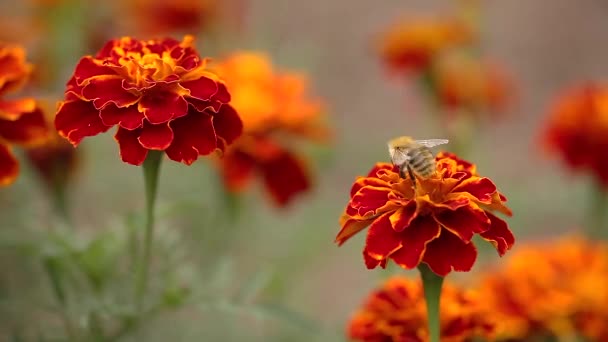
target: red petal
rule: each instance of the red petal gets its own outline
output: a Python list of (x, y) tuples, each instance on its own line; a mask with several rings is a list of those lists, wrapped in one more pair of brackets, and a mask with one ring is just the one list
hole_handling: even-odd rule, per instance
[(345, 215), (340, 219), (342, 227), (335, 239), (335, 241), (340, 247), (344, 243), (351, 237), (368, 226), (373, 222), (373, 219), (367, 220), (363, 220), (349, 219), (347, 215)]
[(118, 107), (126, 107), (137, 103), (140, 97), (124, 89), (122, 85), (124, 80), (118, 76), (108, 76), (106, 77), (99, 77), (91, 78), (89, 82), (82, 90), (82, 96), (87, 100), (92, 101), (96, 108), (100, 109), (110, 103), (114, 104)]
[(416, 210), (417, 206), (415, 201), (409, 201), (405, 206), (400, 208), (396, 211), (390, 216), (390, 220), (392, 228), (396, 231), (399, 232), (405, 229), (410, 225), (412, 221), (417, 215)]
[(231, 99), (230, 93), (228, 91), (225, 84), (221, 82), (217, 82), (217, 91), (213, 96), (213, 100), (217, 101), (223, 104), (229, 103)]
[(470, 194), (481, 202), (488, 203), (492, 203), (492, 194), (496, 192), (496, 187), (490, 179), (486, 178), (472, 178), (462, 182), (452, 190), (453, 193), (458, 192), (466, 192)]
[(355, 196), (355, 195), (359, 190), (365, 186), (369, 185), (373, 187), (379, 188), (383, 187), (390, 188), (390, 184), (383, 180), (377, 178), (365, 177), (359, 177), (355, 182), (351, 188), (350, 195), (351, 198)]
[(126, 129), (131, 130), (142, 127), (144, 119), (143, 113), (139, 112), (137, 105), (130, 106), (125, 108), (117, 108), (115, 104), (111, 104), (100, 110), (100, 116), (104, 124), (109, 126), (113, 126), (117, 124)]
[(213, 124), (218, 138), (218, 148), (224, 151), (226, 147), (236, 140), (242, 133), (243, 129), (243, 125), (240, 117), (231, 105), (226, 104), (221, 107), (219, 112), (213, 115)]
[(64, 101), (60, 106), (55, 118), (55, 126), (58, 132), (69, 140), (74, 146), (78, 145), (83, 138), (87, 136), (93, 136), (108, 130), (111, 126), (104, 125), (99, 115), (99, 111), (89, 102), (79, 101)]
[(265, 184), (277, 205), (282, 206), (287, 204), (298, 194), (304, 192), (310, 188), (310, 183), (308, 175), (303, 164), (287, 151), (283, 151), (283, 153), (261, 165)]
[(446, 230), (442, 228), (441, 234), (438, 238), (429, 243), (423, 257), (423, 261), (430, 267), (432, 271), (441, 276), (445, 276), (452, 271), (470, 271), (477, 257), (477, 250), (472, 242), (468, 243), (463, 242), (460, 238)]
[(401, 242), (403, 247), (390, 256), (397, 264), (406, 269), (411, 269), (418, 266), (428, 244), (439, 236), (441, 232), (440, 226), (430, 217), (424, 217), (420, 216), (412, 222), (408, 228), (401, 232)]
[(101, 65), (102, 61), (96, 60), (89, 56), (82, 58), (78, 63), (75, 69), (74, 74), (74, 80), (76, 85), (80, 85), (85, 80), (95, 76), (102, 75), (110, 75), (114, 74), (113, 70), (105, 66)]
[(173, 140), (174, 136), (173, 132), (167, 123), (164, 124), (154, 125), (146, 123), (142, 129), (138, 139), (142, 146), (147, 149), (154, 150), (164, 150), (170, 145)]
[(490, 213), (485, 213), (489, 218), (491, 222), (490, 228), (486, 231), (480, 234), (484, 239), (491, 242), (497, 250), (500, 256), (504, 255), (513, 245), (515, 243), (515, 239), (512, 233), (509, 229), (507, 223), (503, 220)]
[(12, 143), (23, 144), (25, 145), (35, 143), (48, 138), (49, 128), (42, 112), (40, 108), (35, 108), (32, 112), (22, 113), (17, 120), (12, 121), (2, 120), (0, 118), (0, 137)]
[(386, 213), (373, 221), (368, 231), (364, 251), (368, 255), (378, 260), (386, 258), (402, 246), (401, 234), (393, 230), (389, 218), (391, 213)]
[(212, 117), (208, 114), (191, 110), (187, 116), (174, 120), (170, 124), (174, 134), (174, 139), (172, 144), (165, 150), (170, 159), (190, 165), (197, 159), (199, 155), (207, 155), (214, 151), (216, 147), (216, 137), (212, 122)]
[(434, 215), (435, 219), (446, 229), (456, 235), (465, 242), (469, 242), (475, 234), (487, 231), (490, 225), (490, 220), (482, 209), (469, 207), (462, 207), (454, 211), (446, 210)]
[(15, 180), (18, 175), (19, 171), (19, 166), (18, 162), (14, 157), (11, 152), (9, 147), (3, 144), (0, 144), (0, 186), (5, 186), (11, 184)]
[(13, 121), (17, 120), (23, 113), (33, 112), (36, 108), (36, 100), (29, 98), (24, 99), (14, 100), (4, 100), (0, 99), (0, 120), (4, 120)]
[(212, 96), (217, 93), (218, 89), (218, 82), (206, 77), (202, 77), (196, 80), (185, 82), (181, 82), (180, 85), (186, 89), (190, 90), (190, 96), (194, 98), (206, 101), (211, 99)]
[(353, 208), (357, 209), (359, 215), (362, 216), (372, 215), (380, 213), (380, 210), (385, 208), (389, 200), (389, 194), (391, 190), (390, 188), (378, 188), (367, 186), (360, 189), (353, 197), (350, 203)]
[(139, 110), (142, 111), (150, 123), (155, 124), (164, 123), (177, 118), (185, 116), (188, 111), (188, 104), (184, 98), (176, 93), (166, 92), (154, 92), (144, 96), (139, 103)]
[(115, 136), (115, 140), (118, 142), (120, 150), (120, 155), (122, 160), (127, 163), (134, 165), (141, 165), (145, 160), (149, 151), (143, 147), (140, 143), (138, 139), (141, 129), (133, 130), (129, 130), (119, 127)]
[(246, 187), (250, 181), (253, 175), (254, 168), (256, 165), (251, 156), (236, 149), (231, 149), (230, 152), (226, 153), (220, 161), (220, 165), (224, 182), (227, 188), (231, 191), (236, 192), (240, 191)]
[(377, 267), (377, 266), (381, 266), (382, 268), (386, 268), (386, 259), (377, 260), (369, 255), (364, 251), (363, 250), (364, 261), (366, 265), (367, 269), (373, 269)]

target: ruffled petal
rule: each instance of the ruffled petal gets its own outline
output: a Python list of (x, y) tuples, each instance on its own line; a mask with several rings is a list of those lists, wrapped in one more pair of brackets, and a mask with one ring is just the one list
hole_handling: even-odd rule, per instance
[(22, 113), (17, 120), (12, 121), (2, 120), (0, 118), (0, 137), (12, 143), (24, 145), (31, 145), (36, 144), (47, 139), (49, 132), (49, 128), (42, 112), (41, 108), (35, 108), (32, 112)]
[(23, 113), (27, 113), (32, 112), (36, 109), (36, 100), (29, 98), (25, 99), (13, 100), (6, 100), (0, 99), (0, 120), (14, 121), (18, 119)]
[(390, 256), (397, 264), (406, 269), (411, 269), (417, 267), (421, 260), (429, 243), (439, 237), (441, 230), (439, 224), (429, 217), (419, 217), (413, 221), (408, 228), (401, 232), (401, 242), (403, 247), (401, 248)]
[(452, 193), (464, 192), (469, 194), (478, 201), (484, 203), (492, 203), (492, 196), (497, 190), (496, 186), (491, 180), (487, 178), (482, 178), (474, 177), (464, 181), (452, 189)]
[(417, 207), (415, 201), (409, 201), (405, 206), (400, 208), (392, 214), (390, 216), (390, 220), (392, 228), (396, 231), (399, 232), (407, 228), (411, 224), (412, 220), (417, 217), (417, 213), (416, 209)]
[(129, 130), (119, 127), (115, 136), (115, 140), (118, 142), (120, 150), (120, 155), (122, 160), (127, 163), (134, 165), (141, 165), (145, 160), (149, 151), (141, 145), (138, 139), (142, 129), (133, 130)]
[(100, 110), (100, 117), (104, 125), (111, 126), (118, 125), (123, 128), (130, 130), (142, 127), (144, 119), (145, 119), (144, 114), (139, 111), (137, 105), (133, 105), (125, 108), (120, 108), (113, 104), (109, 104)]
[(220, 111), (216, 114), (213, 115), (213, 125), (218, 138), (217, 143), (220, 150), (224, 151), (228, 145), (232, 144), (243, 132), (243, 124), (240, 117), (231, 105), (226, 104), (221, 106)]
[(63, 102), (60, 106), (55, 118), (55, 126), (60, 135), (68, 139), (73, 145), (77, 146), (84, 137), (97, 135), (97, 134), (108, 131), (111, 126), (104, 125), (99, 115), (99, 111), (94, 107), (92, 103), (76, 100)]
[(164, 150), (169, 147), (174, 138), (174, 134), (168, 123), (155, 125), (150, 124), (146, 123), (142, 129), (138, 139), (140, 143), (144, 148), (152, 150)]
[(220, 165), (224, 182), (229, 191), (238, 192), (246, 188), (250, 181), (251, 181), (256, 164), (254, 159), (249, 155), (238, 150), (231, 150), (230, 152), (224, 155), (220, 162)]
[(445, 276), (453, 270), (466, 272), (471, 270), (477, 256), (477, 251), (473, 243), (465, 243), (460, 238), (446, 230), (443, 229), (440, 236), (428, 244), (422, 260), (430, 267), (432, 271), (441, 276)]
[(190, 97), (205, 101), (210, 100), (212, 96), (218, 92), (218, 85), (216, 81), (206, 77), (202, 77), (196, 80), (184, 82), (181, 82), (180, 85), (190, 91)]
[(335, 242), (339, 245), (341, 245), (345, 242), (351, 237), (368, 226), (373, 222), (373, 219), (363, 220), (357, 220), (353, 219), (348, 215), (343, 215), (340, 219), (341, 229), (335, 238)]
[(198, 159), (198, 155), (207, 155), (214, 151), (216, 147), (216, 137), (212, 122), (212, 117), (206, 113), (200, 113), (195, 111), (191, 111), (187, 116), (171, 121), (170, 126), (173, 130), (174, 134), (174, 138), (172, 143), (166, 150), (168, 157), (175, 161), (182, 162), (188, 166)]
[(492, 214), (488, 212), (487, 215), (491, 222), (490, 226), (488, 230), (480, 234), (484, 239), (492, 243), (497, 250), (498, 254), (502, 256), (512, 247), (515, 242), (514, 234), (509, 230), (506, 222)]
[(19, 166), (18, 162), (13, 155), (9, 147), (3, 144), (0, 144), (0, 186), (5, 186), (11, 184), (17, 178), (19, 171)]
[(488, 230), (490, 226), (490, 220), (482, 209), (470, 207), (469, 206), (460, 208), (454, 211), (446, 210), (434, 215), (435, 219), (439, 223), (445, 228), (457, 236), (465, 242), (469, 242), (475, 234), (479, 234)]
[(89, 101), (93, 101), (95, 108), (99, 109), (104, 108), (107, 104), (112, 104), (120, 108), (130, 106), (138, 102), (140, 96), (139, 96), (128, 91), (123, 88), (123, 78), (117, 75), (115, 76), (98, 76), (90, 79), (87, 85), (82, 90), (82, 94), (83, 98)]
[(392, 228), (390, 220), (390, 213), (386, 213), (373, 221), (368, 231), (364, 251), (369, 256), (378, 260), (386, 259), (391, 254), (402, 247), (401, 235)]
[(310, 189), (310, 180), (304, 164), (287, 151), (283, 151), (280, 155), (265, 162), (261, 165), (264, 182), (276, 204), (280, 206), (285, 206), (297, 195)]
[(170, 92), (154, 92), (144, 96), (139, 103), (138, 109), (143, 112), (148, 121), (153, 124), (158, 124), (167, 122), (176, 118), (182, 117), (188, 113), (188, 103), (183, 97), (178, 94)]

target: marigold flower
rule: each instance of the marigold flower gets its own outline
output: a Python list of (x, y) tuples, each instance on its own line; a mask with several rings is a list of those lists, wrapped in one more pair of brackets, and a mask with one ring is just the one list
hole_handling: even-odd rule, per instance
[(135, 21), (137, 29), (148, 34), (164, 34), (168, 32), (198, 32), (206, 28), (210, 23), (214, 21), (218, 14), (219, 6), (221, 2), (216, 0), (175, 0), (171, 1), (155, 0), (132, 0), (125, 2), (133, 16), (132, 17)]
[(16, 179), (19, 171), (19, 163), (12, 154), (10, 145), (15, 144), (23, 146), (30, 146), (38, 143), (46, 138), (48, 131), (42, 112), (37, 106), (35, 100), (30, 98), (18, 99), (5, 99), (5, 95), (19, 90), (24, 85), (31, 73), (33, 67), (25, 61), (25, 49), (17, 46), (0, 43), (0, 186), (8, 185)]
[[(428, 341), (427, 318), (423, 287), (421, 282), (402, 277), (394, 277), (385, 282), (381, 288), (371, 293), (360, 310), (356, 313), (349, 323), (347, 330), (348, 337), (357, 341), (374, 342), (384, 341), (407, 342)], [(441, 331), (442, 341), (454, 342), (459, 341), (473, 341), (475, 337), (491, 336), (494, 324), (488, 319), (488, 315), (482, 309), (479, 295), (474, 291), (461, 289), (446, 282), (443, 287), (440, 308)]]
[(327, 138), (328, 132), (321, 119), (322, 106), (319, 100), (311, 98), (308, 94), (306, 78), (302, 75), (291, 72), (274, 70), (269, 58), (262, 53), (248, 52), (239, 52), (225, 59), (218, 67), (218, 73), (225, 79), (231, 90), (232, 104), (242, 117), (244, 129), (243, 136), (230, 148), (226, 152), (219, 165), (226, 185), (230, 191), (239, 192), (247, 188), (256, 172), (262, 175), (263, 180), (275, 203), (280, 206), (286, 205), (297, 195), (309, 189), (311, 184), (309, 173), (302, 159), (289, 149), (288, 138), (303, 137), (311, 140), (322, 141)]
[(512, 86), (506, 72), (496, 64), (477, 60), (459, 55), (452, 55), (439, 61), (433, 71), (439, 100), (444, 106), (450, 109), (464, 109), (472, 113), (486, 112), (497, 113), (505, 109), (511, 99)]
[(587, 241), (577, 237), (569, 237), (543, 244), (530, 244), (515, 251), (501, 270), (487, 273), (482, 280), (481, 295), (485, 298), (483, 302), (496, 320), (496, 337), (500, 340), (527, 340), (534, 337), (573, 337), (576, 333), (593, 341), (604, 341), (608, 336), (608, 328), (605, 324), (608, 320), (608, 249), (606, 245)]
[(427, 70), (438, 55), (453, 48), (467, 44), (474, 40), (474, 34), (470, 28), (465, 22), (454, 18), (419, 18), (412, 20), (399, 22), (382, 35), (379, 47), (380, 56), (389, 67), (397, 71), (414, 72), (421, 72)]
[(189, 165), (201, 155), (207, 155), (217, 150), (222, 151), (242, 133), (242, 123), (235, 110), (229, 105), (230, 95), (223, 81), (215, 74), (206, 69), (206, 59), (201, 59), (193, 46), (193, 38), (187, 35), (182, 42), (172, 39), (162, 39), (141, 41), (128, 37), (110, 41), (94, 57), (88, 56), (81, 59), (68, 83), (64, 101), (60, 104), (55, 120), (55, 125), (60, 135), (68, 139), (76, 147), (83, 138), (105, 132), (114, 126), (118, 126), (115, 138), (119, 145), (122, 160), (133, 165), (143, 164), (149, 150), (163, 150), (170, 159)]
[(571, 88), (560, 95), (551, 108), (543, 137), (549, 151), (560, 156), (568, 167), (574, 170), (584, 170), (590, 172), (604, 188), (608, 187), (608, 164), (604, 154), (608, 147), (608, 85), (602, 84), (589, 83)]
[(342, 228), (335, 239), (340, 246), (356, 233), (370, 225), (363, 253), (367, 268), (372, 269), (378, 266), (385, 267), (389, 258), (404, 269), (416, 268), (423, 261), (432, 271), (443, 277), (452, 271), (470, 271), (476, 259), (477, 251), (472, 241), (473, 236), (477, 234), (494, 245), (501, 256), (514, 244), (514, 238), (505, 221), (494, 215), (491, 211), (498, 211), (510, 216), (512, 211), (504, 205), (505, 199), (490, 179), (478, 175), (474, 165), (450, 153), (440, 153), (436, 158), (436, 175), (427, 179), (419, 179), (415, 189), (410, 178), (401, 178), (397, 166), (385, 163), (377, 163), (366, 177), (358, 177), (351, 190), (350, 200), (340, 221)]

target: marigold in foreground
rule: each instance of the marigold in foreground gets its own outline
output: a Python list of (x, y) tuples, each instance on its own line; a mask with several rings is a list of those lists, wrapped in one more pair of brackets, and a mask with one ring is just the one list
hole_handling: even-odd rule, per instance
[(17, 46), (0, 43), (0, 186), (8, 185), (15, 180), (19, 172), (19, 165), (12, 153), (10, 145), (14, 144), (24, 146), (30, 146), (41, 142), (47, 137), (48, 127), (45, 123), (42, 112), (38, 107), (34, 99), (29, 98), (19, 99), (4, 99), (7, 94), (20, 90), (31, 74), (32, 66), (25, 61), (25, 49)]
[(422, 72), (427, 70), (439, 55), (456, 47), (464, 45), (474, 40), (474, 33), (464, 22), (454, 18), (419, 18), (414, 20), (399, 22), (389, 29), (380, 39), (379, 52), (386, 65), (395, 70), (407, 72)]
[[(347, 331), (349, 338), (359, 341), (370, 342), (390, 341), (399, 342), (423, 342), (429, 339), (424, 291), (421, 282), (402, 277), (395, 277), (390, 279), (379, 289), (371, 293), (362, 307), (350, 321)], [(478, 294), (473, 291), (466, 291), (448, 283), (443, 286), (440, 313), (442, 341), (456, 342), (473, 341), (479, 337), (492, 335), (493, 323), (489, 319), (487, 313), (483, 311)]]
[(574, 170), (583, 170), (592, 174), (604, 188), (608, 187), (608, 160), (605, 155), (608, 148), (608, 85), (591, 83), (571, 88), (558, 97), (550, 111), (543, 138), (548, 149), (561, 157), (567, 166)]
[(306, 79), (303, 75), (291, 72), (275, 70), (266, 54), (251, 52), (239, 52), (220, 62), (217, 71), (230, 87), (233, 97), (232, 104), (242, 117), (244, 129), (243, 135), (226, 152), (219, 164), (225, 184), (230, 191), (239, 192), (247, 188), (256, 172), (260, 174), (275, 203), (280, 206), (288, 204), (295, 196), (308, 190), (311, 186), (310, 175), (304, 162), (290, 147), (294, 137), (305, 138), (316, 141), (324, 141), (328, 135), (327, 129), (323, 123), (322, 106), (319, 100), (309, 96)]
[(60, 104), (55, 120), (55, 125), (59, 133), (74, 145), (78, 145), (84, 137), (96, 135), (118, 125), (115, 138), (119, 145), (122, 160), (133, 165), (141, 165), (146, 158), (149, 150), (163, 150), (170, 159), (190, 165), (201, 155), (207, 155), (217, 150), (222, 151), (242, 133), (242, 123), (235, 110), (229, 105), (230, 95), (223, 81), (215, 74), (206, 69), (206, 59), (201, 59), (193, 46), (193, 37), (187, 36), (180, 42), (173, 39), (162, 39), (141, 41), (126, 37), (108, 42), (95, 57), (87, 56), (81, 59), (68, 83), (64, 101)]
[(449, 153), (440, 153), (436, 158), (436, 173), (433, 177), (418, 180), (415, 190), (411, 178), (401, 178), (397, 167), (386, 163), (377, 163), (366, 177), (358, 177), (351, 190), (350, 200), (340, 221), (342, 227), (335, 240), (341, 245), (358, 232), (370, 225), (363, 253), (367, 268), (385, 267), (387, 260), (391, 259), (402, 268), (411, 269), (424, 262), (438, 275), (444, 276), (453, 271), (470, 271), (476, 259), (477, 251), (472, 239), (475, 234), (492, 243), (501, 257), (514, 243), (514, 238), (505, 221), (494, 215), (491, 211), (498, 211), (510, 216), (512, 211), (503, 204), (506, 200), (490, 179), (478, 175), (474, 165)]
[(569, 237), (541, 244), (531, 244), (514, 251), (501, 271), (487, 273), (482, 280), (481, 291), (484, 304), (496, 319), (496, 336), (498, 340), (513, 341), (527, 341), (535, 338), (546, 339), (556, 338), (573, 339), (575, 335), (579, 335), (591, 341), (608, 341), (608, 253), (608, 247), (601, 243), (591, 242), (575, 237)]

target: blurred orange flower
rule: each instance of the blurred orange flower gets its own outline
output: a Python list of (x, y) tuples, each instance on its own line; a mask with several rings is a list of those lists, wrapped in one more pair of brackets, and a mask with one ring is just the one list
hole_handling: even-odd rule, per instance
[(46, 139), (48, 131), (42, 112), (36, 104), (35, 100), (31, 98), (17, 99), (4, 99), (7, 94), (20, 90), (27, 81), (32, 71), (32, 66), (26, 62), (24, 49), (18, 46), (0, 43), (0, 186), (8, 185), (16, 179), (19, 171), (19, 164), (12, 154), (10, 145), (15, 144), (23, 146), (32, 146)]
[(250, 184), (255, 172), (260, 173), (268, 190), (276, 204), (280, 206), (287, 205), (296, 195), (310, 189), (310, 176), (305, 164), (300, 157), (289, 148), (292, 137), (301, 137), (316, 141), (325, 141), (329, 134), (323, 121), (322, 106), (319, 100), (308, 95), (307, 81), (304, 75), (291, 72), (274, 70), (268, 56), (262, 53), (250, 52), (238, 52), (219, 63), (218, 72), (231, 88), (232, 104), (242, 117), (244, 129), (243, 136), (227, 151), (219, 163), (225, 184), (230, 191), (237, 192), (242, 191)]
[(386, 65), (395, 71), (414, 72), (422, 72), (428, 70), (438, 55), (451, 49), (472, 42), (475, 38), (475, 34), (466, 23), (455, 18), (421, 18), (400, 22), (394, 25), (382, 35), (379, 45), (379, 52)]
[(150, 150), (164, 151), (170, 159), (189, 165), (201, 155), (207, 155), (217, 150), (222, 151), (242, 133), (242, 122), (234, 109), (229, 105), (230, 95), (223, 81), (206, 68), (206, 60), (200, 58), (193, 45), (193, 37), (187, 35), (182, 42), (170, 38), (142, 41), (127, 37), (108, 42), (95, 57), (87, 56), (81, 59), (68, 83), (64, 101), (60, 105), (55, 120), (55, 125), (60, 135), (68, 139), (76, 147), (83, 138), (105, 132), (114, 126), (119, 126), (115, 138), (119, 145), (122, 161), (141, 166)]
[(584, 170), (591, 173), (603, 187), (608, 187), (608, 160), (604, 155), (608, 148), (608, 84), (589, 83), (571, 88), (559, 96), (551, 108), (543, 137), (545, 144), (551, 152), (560, 156), (564, 161), (566, 165), (574, 170)]
[(474, 165), (450, 153), (440, 153), (436, 158), (436, 174), (426, 179), (419, 179), (415, 190), (411, 178), (400, 178), (398, 167), (385, 163), (377, 163), (366, 177), (358, 177), (351, 190), (350, 200), (340, 221), (342, 227), (335, 240), (341, 245), (358, 232), (370, 225), (363, 253), (367, 268), (372, 269), (380, 265), (384, 269), (389, 258), (404, 269), (412, 269), (424, 261), (437, 275), (444, 276), (453, 271), (470, 271), (476, 259), (477, 251), (472, 239), (475, 234), (492, 243), (501, 256), (514, 244), (514, 237), (505, 222), (491, 212), (498, 211), (510, 216), (512, 211), (504, 205), (506, 198), (498, 192), (496, 187), (490, 179), (478, 176)]
[(444, 58), (440, 59), (433, 71), (435, 86), (437, 90), (439, 101), (446, 107), (450, 109), (464, 109), (473, 114), (483, 112), (490, 112), (490, 114), (497, 114), (506, 108), (512, 98), (512, 84), (504, 69), (495, 64), (479, 60), (459, 54), (452, 54)]
[[(357, 341), (372, 342), (388, 341), (403, 342), (419, 342), (428, 341), (428, 334), (426, 308), (423, 288), (421, 282), (402, 277), (394, 277), (385, 282), (381, 288), (371, 293), (362, 307), (354, 316), (349, 323), (347, 331), (349, 338)], [(493, 323), (489, 319), (489, 315), (482, 310), (481, 297), (475, 292), (462, 289), (447, 283), (443, 285), (440, 307), (441, 335), (443, 341), (453, 342), (462, 341), (473, 341), (479, 337), (490, 337), (493, 330)]]
[(131, 0), (123, 3), (128, 7), (129, 12), (134, 15), (128, 17), (133, 19), (134, 28), (144, 34), (157, 35), (166, 34), (172, 32), (192, 33), (201, 31), (208, 27), (215, 19), (218, 13), (218, 8), (221, 2), (217, 0), (175, 0), (171, 1), (157, 0)]
[(557, 241), (541, 244), (529, 244), (514, 252), (501, 271), (488, 273), (482, 280), (481, 291), (484, 305), (491, 311), (497, 322), (496, 335), (499, 340), (527, 340), (533, 337), (573, 337), (576, 333), (593, 341), (608, 341), (608, 294), (608, 247), (604, 244), (592, 242), (576, 237), (565, 237)]

